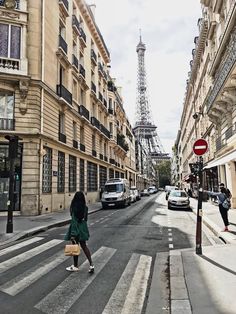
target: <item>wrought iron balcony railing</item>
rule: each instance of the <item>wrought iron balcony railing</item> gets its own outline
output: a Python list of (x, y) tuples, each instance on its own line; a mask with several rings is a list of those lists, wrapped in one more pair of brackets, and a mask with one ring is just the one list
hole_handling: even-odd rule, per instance
[(88, 121), (89, 119), (89, 111), (82, 105), (80, 105), (79, 108), (79, 112), (81, 116), (84, 116)]
[(59, 132), (58, 134), (59, 138), (59, 141), (65, 143), (66, 143), (66, 135), (62, 133)]
[(91, 124), (93, 125), (98, 129), (100, 129), (100, 123), (95, 117), (91, 117)]
[(61, 50), (63, 50), (65, 54), (67, 54), (67, 50), (68, 50), (66, 41), (64, 39), (60, 34), (59, 36), (59, 47), (63, 49)]
[(79, 64), (77, 57), (73, 54), (72, 55), (72, 65), (74, 65), (78, 70)]
[(106, 161), (108, 161), (108, 157), (106, 156), (104, 156), (104, 161), (108, 162)]
[(73, 141), (73, 147), (77, 149), (78, 149), (78, 141), (74, 140)]
[(102, 161), (104, 157), (103, 154), (100, 153), (99, 156), (99, 157)]
[(109, 138), (110, 138), (110, 133), (103, 124), (100, 124), (100, 129), (103, 134)]
[(72, 95), (62, 84), (58, 84), (60, 85), (57, 85), (57, 95), (62, 98), (68, 103), (71, 105), (72, 105)]
[(92, 150), (92, 155), (93, 157), (97, 157), (97, 153), (96, 150)]
[(81, 143), (80, 144), (80, 150), (84, 152), (85, 152), (85, 145)]
[(103, 97), (100, 91), (99, 94), (99, 99), (102, 103), (103, 101)]
[(80, 24), (76, 16), (74, 15), (72, 15), (72, 26), (75, 30), (77, 33), (78, 34), (80, 34)]
[(85, 79), (86, 72), (84, 67), (80, 64), (80, 68), (79, 72), (83, 77)]
[(107, 102), (105, 98), (104, 97), (103, 102), (104, 105), (107, 109)]
[(80, 27), (80, 36), (84, 41), (86, 44), (86, 35), (83, 29)]
[(96, 86), (92, 80), (91, 83), (91, 89), (96, 95)]
[(63, 4), (67, 11), (68, 11), (69, 7), (69, 3), (68, 0), (59, 0), (59, 4)]
[(96, 63), (97, 61), (97, 56), (94, 50), (92, 48), (91, 50), (91, 58), (95, 60)]

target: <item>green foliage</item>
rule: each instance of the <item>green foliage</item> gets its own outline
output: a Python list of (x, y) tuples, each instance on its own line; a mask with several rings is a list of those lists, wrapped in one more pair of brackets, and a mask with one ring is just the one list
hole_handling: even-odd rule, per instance
[(159, 177), (159, 185), (160, 187), (164, 187), (166, 185), (170, 185), (171, 183), (171, 164), (170, 160), (163, 160), (157, 165), (157, 169)]

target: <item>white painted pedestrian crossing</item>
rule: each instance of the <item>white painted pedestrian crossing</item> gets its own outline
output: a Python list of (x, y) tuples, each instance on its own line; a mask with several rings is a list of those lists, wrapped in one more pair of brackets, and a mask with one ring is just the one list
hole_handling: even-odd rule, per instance
[(58, 252), (30, 269), (23, 273), (17, 276), (13, 279), (9, 281), (5, 284), (1, 286), (0, 285), (0, 290), (8, 294), (13, 296), (17, 294), (26, 288), (53, 269), (66, 260), (70, 258), (71, 257), (65, 256), (63, 252)]
[(4, 255), (8, 253), (13, 252), (20, 248), (22, 248), (28, 245), (39, 241), (43, 239), (42, 237), (36, 237), (29, 239), (19, 243), (6, 248), (1, 250), (0, 252), (0, 256)]
[(145, 296), (147, 285), (148, 278), (150, 273), (151, 262), (152, 258), (148, 256), (133, 254), (126, 267), (113, 293), (102, 314), (126, 314), (136, 313), (135, 314), (141, 313)]
[[(46, 276), (49, 272), (53, 272), (56, 267), (63, 267), (63, 271), (68, 275), (63, 281), (58, 283), (51, 291), (49, 290), (42, 300), (39, 295), (35, 302), (34, 308), (46, 314), (65, 314), (71, 311), (71, 307), (78, 301), (83, 293), (89, 286), (92, 282), (96, 281), (97, 276), (101, 273), (106, 265), (116, 253), (116, 249), (105, 247), (100, 247), (92, 256), (95, 267), (95, 274), (88, 274), (89, 264), (87, 260), (79, 267), (79, 271), (74, 273), (66, 273), (65, 266), (66, 259), (70, 265), (71, 261), (71, 257), (65, 256), (62, 249), (30, 267), (10, 280), (6, 280), (0, 286), (0, 293), (5, 293), (13, 297), (30, 288), (34, 289), (33, 284), (40, 280), (46, 280)], [(102, 314), (141, 314), (145, 300), (151, 268), (152, 257), (134, 253), (130, 258), (117, 284), (108, 301), (104, 306)], [(10, 259), (0, 263), (0, 273), (16, 266), (45, 251), (50, 249), (63, 242), (63, 240), (55, 239), (42, 244), (36, 243), (44, 238), (37, 237), (24, 241), (9, 248), (11, 252), (35, 242), (37, 246), (22, 253)], [(9, 252), (9, 251), (4, 251), (3, 255)]]
[(70, 308), (78, 299), (91, 282), (92, 282), (117, 250), (105, 247), (102, 247), (92, 255), (95, 267), (95, 274), (91, 275), (87, 273), (89, 265), (87, 261), (83, 263), (79, 270), (80, 274), (78, 276), (78, 272), (73, 273), (69, 276), (58, 286), (34, 307), (45, 313), (50, 314), (65, 314)]
[(41, 245), (34, 248), (16, 256), (1, 263), (0, 264), (0, 273), (2, 273), (10, 269), (27, 260), (45, 251), (62, 242), (64, 241), (55, 239)]

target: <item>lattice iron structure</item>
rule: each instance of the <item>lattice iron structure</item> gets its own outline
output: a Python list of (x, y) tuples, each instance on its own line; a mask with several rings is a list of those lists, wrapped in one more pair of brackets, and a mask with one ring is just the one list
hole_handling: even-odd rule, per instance
[(137, 168), (141, 174), (145, 175), (145, 177), (149, 179), (155, 176), (155, 170), (154, 165), (159, 161), (167, 159), (170, 159), (168, 153), (165, 153), (159, 137), (157, 133), (157, 126), (152, 122), (148, 98), (147, 87), (146, 73), (145, 64), (145, 53), (146, 47), (142, 40), (141, 33), (140, 36), (140, 40), (137, 46), (136, 51), (138, 55), (138, 67), (137, 88), (136, 111), (136, 119), (135, 126), (133, 130), (135, 135), (136, 141), (136, 148)]

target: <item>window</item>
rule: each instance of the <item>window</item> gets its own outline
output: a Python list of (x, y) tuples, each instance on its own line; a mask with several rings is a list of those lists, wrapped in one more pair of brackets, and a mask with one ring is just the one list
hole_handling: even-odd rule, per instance
[(84, 127), (81, 126), (80, 129), (80, 143), (83, 144), (84, 144)]
[(77, 172), (76, 169), (76, 157), (74, 156), (69, 155), (69, 192), (75, 192), (76, 190), (76, 175), (77, 177), (76, 172)]
[(64, 134), (65, 134), (65, 117), (64, 113), (60, 112), (59, 115), (59, 133)]
[(65, 155), (64, 153), (59, 151), (58, 154), (58, 174), (57, 191), (60, 192), (64, 192), (65, 188)]
[(100, 187), (104, 187), (107, 180), (107, 168), (103, 166), (99, 166), (99, 185)]
[(63, 66), (61, 65), (60, 64), (59, 73), (59, 84), (62, 85), (66, 85), (65, 78), (65, 70)]
[(109, 169), (109, 179), (114, 178), (114, 170), (113, 169)]
[(74, 79), (73, 81), (72, 92), (73, 100), (75, 100), (77, 102), (78, 95), (77, 90), (77, 83)]
[(107, 156), (107, 145), (108, 144), (104, 143), (104, 156)]
[(0, 36), (1, 40), (0, 51), (0, 56), (2, 57), (16, 59), (20, 59), (20, 53), (21, 31), (21, 27), (13, 25), (5, 24), (0, 23)]
[(73, 140), (77, 140), (77, 124), (74, 120), (73, 123)]
[(112, 109), (112, 98), (109, 98), (109, 109)]
[(84, 191), (85, 185), (85, 163), (83, 159), (80, 159), (80, 191)]
[[(20, 9), (20, 0), (16, 0), (16, 9)], [(4, 6), (4, 4), (5, 0), (0, 0), (0, 6)]]
[(45, 155), (44, 153), (43, 160), (43, 167), (42, 186), (42, 192), (45, 193), (51, 193), (52, 191), (52, 149), (47, 147), (44, 147)]
[(80, 104), (84, 106), (86, 105), (85, 97), (85, 93), (83, 89), (81, 89), (80, 92)]
[(94, 134), (92, 136), (92, 150), (95, 150), (96, 152), (96, 138)]
[(1, 92), (0, 93), (0, 129), (9, 130), (15, 129), (14, 128), (14, 97), (13, 93)]
[(88, 192), (97, 191), (98, 187), (97, 186), (97, 165), (91, 162), (88, 162), (87, 165), (87, 188)]

